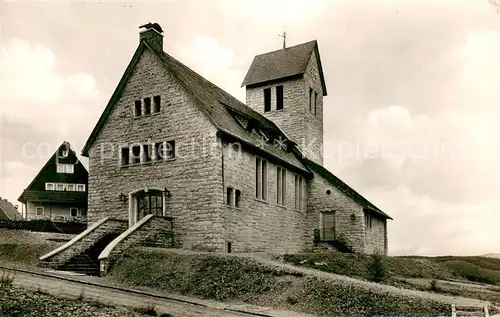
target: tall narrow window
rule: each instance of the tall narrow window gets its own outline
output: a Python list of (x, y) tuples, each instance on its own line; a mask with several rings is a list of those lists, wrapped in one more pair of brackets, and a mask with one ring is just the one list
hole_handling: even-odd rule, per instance
[(322, 240), (335, 240), (335, 213), (333, 212), (324, 212), (322, 213), (321, 214), (321, 236)]
[(130, 160), (129, 149), (128, 147), (125, 147), (121, 148), (121, 166), (126, 166), (130, 164)]
[(145, 162), (147, 163), (152, 161), (152, 145), (150, 144), (144, 144), (143, 147), (143, 162)]
[(283, 87), (281, 84), (280, 86), (276, 86), (276, 110), (280, 110), (283, 109), (283, 99), (284, 101)]
[(144, 115), (150, 115), (151, 113), (151, 99), (150, 97), (146, 97), (145, 99), (144, 97)]
[(268, 112), (271, 111), (271, 88), (268, 88), (264, 89), (264, 112)]
[(277, 167), (277, 204), (283, 206), (287, 205), (286, 204), (286, 169), (279, 167)]
[(316, 115), (317, 111), (317, 104), (318, 94), (315, 90), (314, 92), (314, 101), (313, 114)]
[(256, 198), (264, 200), (267, 200), (267, 163), (266, 161), (262, 159), (257, 157), (256, 160)]
[(141, 161), (141, 156), (140, 158), (141, 150), (141, 146), (139, 145), (137, 145), (132, 147), (132, 159), (131, 157), (132, 164), (139, 164)]
[(303, 179), (300, 175), (296, 174), (295, 175), (295, 209), (298, 210), (303, 210)]
[(234, 205), (233, 204), (233, 188), (229, 187), (227, 187), (226, 194), (226, 204), (230, 206)]
[(142, 105), (141, 100), (136, 100), (135, 103), (135, 113), (134, 111), (135, 117), (138, 117), (142, 115)]
[(312, 106), (313, 90), (311, 87), (309, 90), (309, 109), (312, 114), (313, 111)]
[(166, 159), (165, 158), (165, 147), (163, 142), (159, 142), (155, 143), (155, 156), (157, 161)]
[(236, 208), (240, 208), (241, 204), (241, 191), (239, 190), (235, 190), (235, 206)]
[(161, 105), (161, 96), (159, 95), (156, 96), (155, 95), (153, 99), (154, 103), (154, 113), (159, 113), (161, 108), (160, 109)]
[(166, 158), (168, 159), (175, 158), (175, 140), (171, 140), (166, 142)]

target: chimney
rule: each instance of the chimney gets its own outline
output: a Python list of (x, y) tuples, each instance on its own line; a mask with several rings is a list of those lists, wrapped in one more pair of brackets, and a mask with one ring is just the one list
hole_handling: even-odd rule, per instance
[(143, 28), (146, 30), (141, 31), (139, 35), (140, 35), (140, 41), (145, 41), (154, 49), (158, 51), (163, 51), (163, 31), (161, 27), (158, 23), (149, 23), (142, 25), (138, 28)]

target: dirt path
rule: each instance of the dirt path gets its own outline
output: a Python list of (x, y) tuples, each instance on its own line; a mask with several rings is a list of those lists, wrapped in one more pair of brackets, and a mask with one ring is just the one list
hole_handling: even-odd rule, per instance
[(35, 291), (40, 290), (58, 296), (76, 298), (83, 294), (84, 298), (98, 301), (107, 305), (128, 307), (133, 308), (154, 306), (157, 312), (171, 314), (176, 317), (195, 317), (199, 316), (220, 317), (264, 316), (275, 317), (312, 317), (312, 315), (302, 314), (294, 312), (276, 310), (269, 308), (250, 305), (237, 305), (191, 298), (183, 296), (174, 296), (168, 295), (169, 298), (165, 298), (165, 294), (159, 294), (149, 293), (138, 290), (133, 293), (123, 290), (114, 289), (97, 284), (89, 285), (92, 277), (82, 276), (71, 276), (63, 274), (43, 273), (48, 276), (41, 276), (41, 274), (16, 271), (1, 266), (0, 277), (4, 273), (10, 276), (14, 275), (14, 284)]

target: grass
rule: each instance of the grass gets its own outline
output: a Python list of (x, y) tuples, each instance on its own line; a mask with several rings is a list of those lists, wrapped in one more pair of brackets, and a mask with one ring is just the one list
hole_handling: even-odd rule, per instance
[[(459, 279), (495, 285), (500, 285), (500, 259), (493, 259), (478, 257), (384, 257), (381, 261), (388, 279), (397, 277), (412, 278), (442, 279), (446, 280)], [(351, 276), (364, 279), (377, 281), (382, 279), (374, 278), (372, 273), (374, 269), (381, 269), (380, 264), (375, 266), (373, 261), (378, 260), (370, 256), (355, 254), (347, 254), (335, 252), (325, 252), (321, 253), (310, 253), (287, 255), (283, 256), (285, 261), (296, 265), (309, 267), (337, 274)], [(325, 265), (316, 265), (321, 262)]]
[(222, 301), (239, 302), (299, 311), (312, 314), (322, 314), (340, 316), (348, 316), (372, 314), (385, 315), (399, 315), (411, 313), (426, 314), (438, 314), (448, 312), (450, 307), (436, 302), (369, 290), (360, 287), (298, 274), (279, 269), (264, 266), (251, 259), (227, 256), (186, 254), (182, 254), (160, 250), (138, 248), (129, 250), (115, 262), (110, 272), (110, 278), (120, 283), (135, 286), (146, 287), (178, 294)]

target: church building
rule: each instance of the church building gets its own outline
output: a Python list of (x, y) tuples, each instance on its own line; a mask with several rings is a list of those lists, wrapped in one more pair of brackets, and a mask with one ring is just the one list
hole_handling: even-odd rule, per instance
[(105, 218), (114, 218), (126, 222), (128, 229), (158, 217), (166, 217), (170, 220), (178, 247), (193, 250), (228, 252), (300, 252), (320, 243), (336, 245), (340, 243), (352, 251), (362, 253), (387, 252), (387, 220), (391, 218), (323, 166), (323, 120), (329, 109), (324, 107), (323, 99), (328, 95), (317, 40), (255, 56), (242, 83), (246, 90), (246, 105), (164, 51), (163, 31), (159, 25), (150, 23), (141, 27), (138, 46), (117, 87), (83, 148), (82, 155), (89, 157), (88, 200), (88, 222), (96, 223)]

